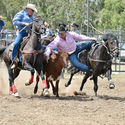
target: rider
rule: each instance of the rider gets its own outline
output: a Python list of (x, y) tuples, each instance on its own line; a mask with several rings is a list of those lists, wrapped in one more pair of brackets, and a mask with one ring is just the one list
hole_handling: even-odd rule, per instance
[[(47, 62), (49, 60), (49, 56), (51, 52), (52, 49), (57, 48), (58, 48), (58, 51), (63, 51), (68, 52), (69, 56), (69, 59), (72, 65), (76, 67), (80, 70), (85, 72), (89, 72), (90, 71), (89, 67), (84, 64), (82, 64), (78, 58), (78, 53), (85, 49), (90, 49), (91, 45), (96, 41), (96, 38), (89, 37), (82, 35), (80, 35), (74, 32), (68, 32), (64, 26), (60, 26), (58, 31), (59, 35), (57, 35), (57, 36), (47, 47), (45, 53), (46, 58)], [(76, 44), (76, 40), (81, 41), (82, 41), (84, 42), (80, 42)]]
[(21, 11), (14, 16), (13, 23), (19, 31), (19, 32), (16, 38), (13, 46), (12, 55), (12, 63), (13, 65), (11, 67), (12, 69), (15, 68), (15, 64), (16, 64), (14, 60), (17, 54), (19, 47), (20, 44), (25, 36), (28, 36), (28, 30), (29, 30), (28, 26), (33, 22), (34, 12), (34, 11), (37, 12), (37, 10), (34, 4), (29, 3), (29, 5), (28, 3), (26, 7), (25, 5), (25, 9)]

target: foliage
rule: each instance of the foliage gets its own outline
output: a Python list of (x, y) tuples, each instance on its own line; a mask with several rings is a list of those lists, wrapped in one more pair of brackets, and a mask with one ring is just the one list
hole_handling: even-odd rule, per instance
[[(31, 2), (35, 4), (38, 10), (38, 15), (40, 15), (44, 20), (48, 22), (53, 30), (55, 30), (60, 22), (63, 22), (67, 24), (69, 29), (70, 29), (70, 24), (74, 22), (80, 25), (81, 32), (85, 32), (86, 30), (86, 26), (84, 23), (84, 22), (87, 18), (87, 2), (88, 0), (30, 0)], [(124, 30), (125, 28), (125, 0), (89, 0), (90, 1), (89, 12), (89, 19), (92, 25), (98, 29), (100, 30), (104, 30), (105, 28), (110, 29), (119, 29), (120, 27), (121, 26)], [(2, 15), (8, 29), (12, 29), (14, 28), (12, 22), (12, 20), (15, 14), (23, 9), (23, 7), (30, 1), (28, 0), (1, 0), (0, 5), (0, 15)], [(90, 30), (92, 30), (91, 27)]]
[(124, 26), (125, 22), (125, 1), (123, 0), (112, 0), (108, 1), (110, 0), (105, 0), (105, 5), (104, 7), (99, 14), (100, 20), (100, 22), (99, 27), (101, 28), (105, 27), (103, 28), (110, 29), (120, 29), (120, 25), (122, 28), (123, 29), (125, 29), (125, 24)]

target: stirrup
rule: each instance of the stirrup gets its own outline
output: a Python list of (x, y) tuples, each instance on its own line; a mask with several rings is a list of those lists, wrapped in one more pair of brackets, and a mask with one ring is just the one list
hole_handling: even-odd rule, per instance
[(12, 61), (11, 65), (11, 69), (14, 69), (16, 66), (16, 62), (14, 61)]
[(16, 64), (12, 64), (11, 69), (14, 69), (16, 66)]

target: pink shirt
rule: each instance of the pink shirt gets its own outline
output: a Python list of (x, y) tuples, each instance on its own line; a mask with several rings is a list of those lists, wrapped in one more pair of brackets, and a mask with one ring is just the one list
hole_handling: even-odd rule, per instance
[(80, 35), (74, 32), (66, 32), (66, 40), (63, 40), (63, 39), (59, 37), (59, 34), (47, 47), (45, 53), (46, 56), (49, 56), (51, 52), (51, 50), (56, 49), (54, 48), (58, 48), (58, 52), (59, 51), (69, 52), (69, 53), (76, 50), (76, 41), (75, 43), (76, 39), (78, 41), (88, 41), (95, 40), (95, 38), (91, 38), (83, 35)]

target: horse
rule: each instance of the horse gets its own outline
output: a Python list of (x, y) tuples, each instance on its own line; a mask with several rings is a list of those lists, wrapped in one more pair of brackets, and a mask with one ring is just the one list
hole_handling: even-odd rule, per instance
[[(113, 57), (117, 57), (119, 52), (118, 49), (119, 42), (116, 36), (110, 33), (106, 34), (104, 34), (103, 39), (104, 43), (100, 44), (102, 43), (92, 45), (90, 51), (86, 51), (79, 54), (80, 60), (82, 63), (87, 65), (91, 70), (89, 72), (85, 73), (85, 75), (82, 81), (82, 83), (80, 87), (80, 93), (82, 90), (84, 85), (89, 77), (91, 77), (90, 80), (91, 78), (94, 82), (94, 91), (96, 97), (97, 95), (98, 85), (97, 80), (98, 82), (98, 76), (102, 75), (106, 75), (104, 74), (108, 73), (108, 80), (110, 81), (109, 86), (110, 88), (114, 88), (115, 86), (113, 82), (111, 80), (111, 76), (112, 68), (111, 70), (112, 61)], [(71, 81), (75, 73), (79, 72), (79, 70), (75, 68), (75, 69), (76, 70), (72, 70), (70, 74), (70, 78), (66, 84), (65, 82), (65, 87), (68, 87), (71, 83)], [(71, 66), (70, 69), (72, 69)], [(74, 67), (72, 68), (74, 69)]]
[(43, 54), (41, 48), (41, 42), (40, 40), (41, 34), (44, 34), (46, 30), (44, 23), (40, 16), (36, 16), (34, 19), (32, 26), (31, 33), (31, 34), (30, 38), (28, 38), (26, 43), (25, 41), (24, 44), (19, 48), (21, 48), (20, 50), (21, 54), (22, 62), (17, 61), (16, 66), (14, 69), (11, 69), (12, 59), (11, 60), (12, 48), (12, 44), (11, 44), (7, 47), (3, 53), (3, 59), (7, 67), (9, 76), (9, 93), (10, 95), (19, 96), (18, 92), (15, 85), (14, 86), (14, 81), (15, 79), (19, 74), (21, 70), (27, 70), (31, 72), (31, 79), (30, 77), (29, 82), (33, 83), (34, 71), (35, 73), (34, 68), (40, 76), (44, 85), (43, 89), (44, 88), (47, 86), (47, 82), (46, 84), (45, 79), (43, 73)]
[[(54, 96), (55, 94), (57, 98), (58, 96), (59, 98), (58, 89), (59, 83), (62, 71), (63, 68), (67, 67), (68, 61), (68, 53), (64, 52), (57, 52), (55, 53), (54, 51), (54, 53), (50, 55), (50, 59), (48, 60), (48, 64), (45, 60), (44, 65), (44, 73), (46, 77), (46, 81), (49, 89), (50, 85), (48, 84), (51, 83), (52, 88)], [(34, 89), (34, 93), (37, 93), (38, 88), (39, 76), (38, 74), (36, 77), (36, 84)], [(55, 85), (54, 87), (53, 81), (55, 81)]]
[(0, 49), (0, 55), (3, 53), (6, 48), (7, 47), (1, 46)]

